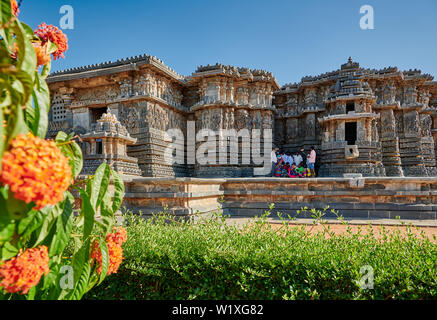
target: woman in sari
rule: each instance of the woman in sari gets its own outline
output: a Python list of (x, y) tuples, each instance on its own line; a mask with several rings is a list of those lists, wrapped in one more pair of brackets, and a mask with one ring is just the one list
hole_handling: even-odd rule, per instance
[(275, 177), (281, 177), (282, 170), (282, 166), (284, 162), (284, 161), (281, 155), (279, 153), (277, 156), (277, 161), (275, 165), (274, 174)]

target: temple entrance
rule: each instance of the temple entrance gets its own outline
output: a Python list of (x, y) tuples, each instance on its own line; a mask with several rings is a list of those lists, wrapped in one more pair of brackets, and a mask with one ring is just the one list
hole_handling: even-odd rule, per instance
[(357, 122), (346, 122), (345, 125), (345, 140), (347, 141), (347, 145), (354, 145), (356, 144), (357, 136)]
[(99, 155), (103, 154), (103, 144), (102, 139), (97, 139), (96, 142), (96, 154)]
[(355, 112), (355, 103), (351, 102), (353, 103), (347, 103), (346, 106), (346, 113), (353, 112)]
[(92, 123), (96, 123), (102, 116), (105, 113), (107, 113), (107, 107), (103, 107), (99, 108), (90, 108), (91, 115), (91, 119)]

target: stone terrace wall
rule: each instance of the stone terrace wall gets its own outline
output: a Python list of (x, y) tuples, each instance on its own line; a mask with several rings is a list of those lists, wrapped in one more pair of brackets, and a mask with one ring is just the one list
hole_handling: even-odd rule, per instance
[(124, 178), (126, 191), (124, 202), (124, 206), (128, 209), (146, 216), (163, 211), (167, 207), (168, 212), (181, 216), (188, 216), (199, 212), (203, 214), (214, 212), (220, 207), (219, 199), (224, 195), (221, 186), (226, 180), (220, 179), (212, 179), (178, 178)]
[(262, 214), (268, 208), (270, 203), (275, 203), (275, 210), (292, 216), (296, 216), (296, 211), (303, 207), (322, 209), (328, 205), (332, 208), (340, 211), (343, 216), (349, 218), (389, 218), (393, 219), (398, 216), (402, 219), (436, 219), (437, 205), (437, 178), (406, 178), (400, 177), (392, 178), (382, 177), (380, 178), (325, 178), (303, 179), (255, 178), (208, 179), (186, 178), (169, 179), (165, 178), (135, 178), (126, 180), (126, 194), (125, 203), (126, 207), (136, 212), (142, 211), (143, 215), (149, 215), (153, 212), (157, 213), (167, 206), (171, 208), (169, 211), (182, 216), (191, 215), (197, 212), (204, 213), (214, 212), (218, 209), (220, 197), (224, 196), (223, 211), (234, 216), (253, 216)]

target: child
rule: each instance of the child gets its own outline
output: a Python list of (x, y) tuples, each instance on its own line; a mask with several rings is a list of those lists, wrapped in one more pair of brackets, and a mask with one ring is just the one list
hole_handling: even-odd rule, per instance
[(298, 177), (305, 177), (305, 169), (302, 165), (302, 164), (295, 169), (296, 173), (300, 176)]
[(302, 176), (297, 172), (297, 168), (295, 164), (293, 164), (289, 172), (289, 176), (292, 178), (299, 178)]
[(281, 174), (281, 177), (289, 177), (289, 175), (290, 167), (288, 163), (285, 163), (283, 166)]

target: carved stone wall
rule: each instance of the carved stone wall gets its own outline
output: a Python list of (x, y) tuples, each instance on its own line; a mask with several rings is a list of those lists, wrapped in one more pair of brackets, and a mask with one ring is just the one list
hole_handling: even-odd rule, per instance
[[(361, 173), (366, 176), (436, 176), (436, 166), (437, 118), (435, 105), (437, 83), (432, 81), (432, 77), (417, 70), (401, 71), (392, 67), (380, 70), (360, 68), (359, 64), (350, 59), (341, 69), (314, 77), (304, 77), (300, 83), (288, 84), (275, 93), (276, 121), (276, 143), (286, 151), (296, 151), (303, 146), (307, 151), (312, 144), (318, 152), (318, 162), (315, 167), (320, 166), (319, 175), (324, 176), (340, 176), (345, 173)], [(356, 122), (357, 126), (356, 157), (347, 157), (348, 144), (345, 140), (345, 124), (349, 122)], [(306, 115), (312, 109), (319, 125), (313, 138), (312, 120)], [(354, 110), (347, 112), (352, 105)]]
[[(243, 138), (238, 140), (237, 163), (231, 161), (232, 148), (220, 144), (220, 136), (215, 136), (216, 163), (203, 165), (189, 163), (185, 153), (183, 163), (167, 164), (163, 153), (171, 143), (166, 133), (168, 129), (181, 130), (185, 141), (175, 143), (179, 147), (187, 151), (187, 120), (195, 123), (194, 137), (201, 129), (220, 130), (233, 130), (237, 133), (254, 129), (272, 129), (274, 144), (286, 151), (296, 151), (303, 147), (307, 150), (313, 145), (318, 153), (316, 167), (320, 176), (341, 176), (345, 173), (361, 173), (366, 176), (436, 176), (437, 120), (437, 84), (432, 77), (417, 70), (401, 71), (392, 67), (379, 70), (361, 68), (358, 63), (350, 59), (337, 70), (312, 77), (303, 77), (300, 83), (288, 84), (280, 88), (272, 74), (263, 70), (254, 70), (218, 64), (199, 67), (190, 77), (180, 76), (156, 57), (141, 56), (58, 72), (48, 78), (52, 99), (48, 137), (54, 137), (59, 130), (83, 135), (90, 131), (94, 123), (105, 111), (113, 114), (137, 142), (127, 148), (128, 155), (137, 159), (143, 176), (156, 177), (245, 177), (254, 175), (255, 162), (252, 154), (261, 155), (263, 143), (271, 139), (262, 135), (254, 153), (243, 150)], [(353, 145), (346, 136), (352, 122), (356, 123), (356, 140)], [(218, 157), (220, 147), (228, 151), (224, 160)], [(197, 139), (194, 147), (200, 148), (204, 142)], [(243, 160), (248, 158), (250, 163), (243, 165)]]

